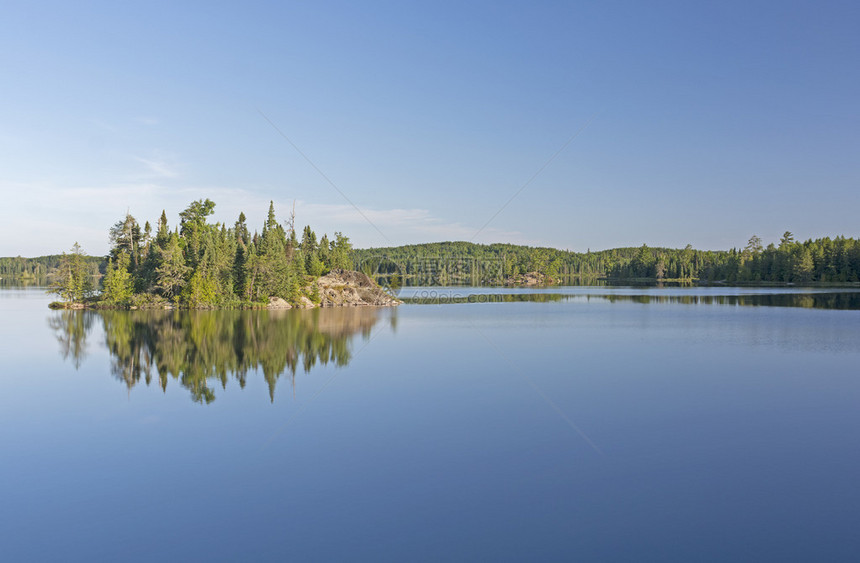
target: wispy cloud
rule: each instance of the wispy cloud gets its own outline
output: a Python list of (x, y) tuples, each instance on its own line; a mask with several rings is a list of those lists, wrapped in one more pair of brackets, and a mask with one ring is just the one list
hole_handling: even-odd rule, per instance
[[(420, 208), (403, 208), (377, 209), (364, 207), (362, 211), (366, 217), (389, 235), (396, 244), (449, 240), (466, 240), (473, 236), (476, 230), (475, 225), (467, 225), (438, 216), (429, 210)], [(310, 218), (318, 218), (327, 223), (333, 223), (354, 229), (360, 229), (366, 220), (349, 205), (329, 204), (318, 204), (299, 201), (297, 205), (297, 213)], [(537, 244), (537, 241), (529, 240), (521, 232), (487, 228), (477, 242), (507, 242), (521, 244)], [(366, 240), (362, 245), (389, 245), (387, 241)]]
[[(51, 184), (13, 184), (0, 182), (0, 192), (16, 194), (16, 205), (0, 208), (0, 224), (6, 234), (0, 238), (0, 255), (37, 255), (59, 252), (79, 241), (88, 253), (99, 254), (107, 252), (107, 230), (129, 210), (141, 223), (156, 221), (162, 210), (166, 210), (171, 224), (175, 224), (179, 212), (196, 199), (210, 198), (218, 204), (212, 220), (232, 225), (240, 212), (245, 212), (252, 230), (261, 227), (270, 200), (274, 200), (277, 216), (283, 223), (288, 217), (293, 205), (293, 199), (271, 198), (262, 191), (214, 186), (174, 187), (157, 180), (120, 183), (106, 186), (82, 186), (64, 187)], [(362, 212), (390, 237), (389, 241), (382, 238), (353, 207), (347, 204), (323, 204), (299, 200), (295, 202), (298, 228), (309, 223), (319, 234), (340, 231), (347, 235), (356, 247), (375, 247), (446, 240), (466, 240), (476, 231), (476, 226), (453, 221), (422, 208), (380, 208), (362, 207)], [(503, 242), (536, 245), (541, 241), (529, 240), (521, 232), (487, 228), (477, 242)], [(21, 237), (12, 238), (8, 233), (24, 233)]]
[(162, 157), (145, 158), (138, 156), (133, 156), (134, 160), (144, 165), (147, 171), (142, 177), (159, 178), (175, 178), (179, 176), (177, 169), (177, 165), (170, 158)]

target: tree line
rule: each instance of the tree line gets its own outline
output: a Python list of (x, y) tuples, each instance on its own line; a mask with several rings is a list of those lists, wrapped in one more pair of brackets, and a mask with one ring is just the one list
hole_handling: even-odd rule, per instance
[[(296, 304), (305, 296), (314, 301), (319, 300), (314, 280), (334, 268), (349, 268), (351, 247), (349, 239), (337, 231), (331, 241), (326, 234), (320, 240), (309, 226), (304, 227), (300, 240), (294, 228), (294, 214), (283, 226), (276, 218), (272, 202), (261, 231), (251, 232), (242, 212), (233, 226), (206, 222), (215, 209), (215, 203), (207, 199), (192, 202), (180, 215), (180, 224), (171, 230), (164, 210), (154, 229), (148, 221), (141, 227), (136, 218), (128, 213), (109, 230), (110, 248), (98, 302), (110, 306), (140, 306), (170, 304), (195, 308), (251, 306), (266, 303), (270, 297), (279, 297)], [(71, 252), (61, 256), (53, 283), (53, 290), (68, 302), (93, 298), (96, 292), (83, 252), (76, 243)]]
[(529, 272), (539, 272), (555, 280), (588, 282), (597, 279), (632, 280), (678, 280), (706, 283), (857, 283), (860, 279), (860, 240), (843, 236), (796, 241), (792, 232), (785, 232), (778, 243), (764, 246), (760, 237), (753, 235), (745, 247), (722, 251), (696, 250), (689, 245), (681, 249), (641, 246), (580, 253), (550, 248), (505, 244), (484, 245), (466, 242), (443, 242), (382, 248), (352, 249), (348, 239), (339, 233), (330, 241), (326, 235), (320, 241), (308, 226), (298, 240), (292, 215), (284, 228), (276, 221), (272, 204), (261, 233), (250, 234), (243, 213), (232, 227), (205, 222), (215, 206), (209, 199), (193, 202), (181, 215), (180, 225), (171, 231), (163, 212), (154, 232), (147, 221), (142, 229), (131, 214), (110, 228), (111, 251), (108, 259), (84, 255), (78, 246), (68, 254), (33, 258), (0, 258), (0, 276), (45, 280), (48, 274), (65, 299), (76, 300), (95, 293), (99, 283), (91, 276), (104, 273), (103, 299), (117, 305), (159, 300), (194, 306), (263, 303), (268, 296), (279, 296), (292, 302), (304, 295), (314, 300), (313, 278), (333, 268), (355, 269), (391, 281), (414, 285), (497, 284)]
[(637, 249), (627, 249), (613, 256), (612, 267), (606, 275), (611, 278), (686, 279), (695, 281), (737, 283), (855, 283), (860, 281), (860, 240), (841, 236), (834, 238), (827, 237), (799, 242), (790, 231), (785, 231), (778, 244), (771, 243), (765, 248), (760, 237), (753, 235), (744, 248), (718, 252), (695, 251), (689, 246), (682, 250), (662, 249), (651, 249), (644, 245)]
[(467, 242), (447, 242), (353, 250), (355, 268), (372, 275), (415, 285), (482, 284), (499, 284), (529, 272), (539, 272), (554, 280), (586, 280), (598, 278), (621, 280), (679, 280), (697, 282), (753, 283), (757, 282), (780, 283), (843, 283), (860, 281), (860, 240), (842, 236), (797, 242), (791, 232), (785, 232), (778, 245), (773, 244), (763, 247), (760, 237), (753, 235), (744, 248), (721, 251), (696, 250), (689, 245), (682, 249), (641, 246), (580, 253), (550, 248), (503, 244), (484, 245)]
[[(30, 280), (36, 282), (46, 283), (48, 276), (59, 268), (63, 259), (63, 255), (50, 255), (33, 258), (13, 257), (0, 257), (0, 278), (23, 280)], [(106, 263), (104, 257), (96, 256), (83, 256), (87, 272), (93, 276), (98, 276), (102, 271)]]

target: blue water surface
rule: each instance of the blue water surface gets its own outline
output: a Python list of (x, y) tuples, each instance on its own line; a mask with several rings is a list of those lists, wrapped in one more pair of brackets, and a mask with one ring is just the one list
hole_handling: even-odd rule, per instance
[[(51, 311), (42, 289), (2, 289), (0, 303), (0, 559), (84, 561), (203, 560), (497, 561), (576, 560), (625, 561), (854, 561), (859, 550), (860, 493), (855, 481), (860, 461), (860, 312), (797, 306), (747, 306), (603, 298), (540, 302), (409, 304), (393, 309), (300, 312), (172, 313), (172, 317)], [(288, 340), (286, 367), (273, 368), (272, 359), (247, 344), (277, 333)], [(184, 365), (186, 373), (159, 373), (156, 360)], [(243, 378), (223, 369), (225, 355), (249, 371)], [(600, 294), (639, 295), (652, 290), (595, 288)], [(209, 402), (194, 394), (202, 381), (213, 394)], [(139, 366), (153, 358), (149, 384)], [(212, 352), (216, 338), (228, 351)], [(722, 296), (747, 291), (723, 288)]]

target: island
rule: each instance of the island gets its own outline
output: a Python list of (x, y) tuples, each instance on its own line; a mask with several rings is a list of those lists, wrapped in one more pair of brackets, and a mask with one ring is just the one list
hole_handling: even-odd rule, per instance
[(860, 239), (840, 236), (799, 241), (787, 230), (777, 243), (766, 244), (754, 234), (743, 248), (716, 250), (638, 246), (584, 252), (501, 243), (483, 244), (461, 241), (427, 243), (377, 248), (353, 248), (348, 238), (339, 232), (319, 239), (309, 225), (297, 234), (294, 211), (282, 225), (277, 219), (272, 201), (261, 230), (251, 234), (243, 212), (233, 226), (206, 221), (216, 206), (210, 199), (194, 201), (180, 215), (180, 223), (171, 230), (164, 211), (153, 229), (148, 221), (142, 227), (128, 212), (108, 233), (111, 246), (108, 256), (87, 256), (76, 242), (69, 253), (32, 258), (0, 257), (0, 275), (17, 283), (46, 284), (62, 298), (54, 308), (173, 308), (206, 309), (299, 308), (366, 305), (387, 306), (402, 303), (394, 296), (400, 286), (488, 286), (543, 287), (555, 285), (641, 284), (860, 287)]
[(60, 296), (61, 301), (52, 303), (50, 307), (71, 309), (92, 308), (123, 309), (170, 308), (204, 309), (303, 308), (338, 306), (393, 306), (402, 303), (365, 274), (352, 270), (351, 245), (347, 237), (336, 231), (331, 241), (326, 234), (319, 239), (310, 226), (304, 227), (300, 240), (296, 232), (294, 210), (283, 225), (277, 219), (272, 201), (262, 229), (251, 234), (242, 212), (233, 226), (206, 222), (216, 204), (206, 199), (192, 202), (180, 215), (180, 224), (171, 230), (164, 210), (154, 230), (148, 220), (142, 227), (129, 212), (109, 230), (110, 250), (100, 292), (82, 250), (76, 242), (70, 252), (62, 255), (50, 291)]

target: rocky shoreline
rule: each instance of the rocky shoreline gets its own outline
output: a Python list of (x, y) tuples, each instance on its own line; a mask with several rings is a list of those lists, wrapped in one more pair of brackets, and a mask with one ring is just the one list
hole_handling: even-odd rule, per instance
[(504, 282), (504, 286), (523, 286), (528, 287), (550, 285), (555, 283), (554, 279), (536, 271), (532, 271), (525, 274), (518, 274), (507, 278)]
[(368, 276), (360, 272), (350, 270), (336, 269), (316, 280), (317, 290), (321, 301), (317, 305), (307, 297), (302, 297), (299, 304), (293, 305), (280, 298), (270, 298), (267, 309), (278, 309), (328, 307), (394, 306), (403, 302), (390, 295)]
[[(388, 293), (367, 275), (356, 271), (340, 269), (335, 269), (305, 287), (305, 294), (295, 303), (291, 303), (280, 297), (270, 297), (267, 303), (249, 303), (224, 307), (204, 307), (208, 309), (230, 308), (235, 309), (260, 309), (277, 310), (340, 307), (364, 307), (368, 306), (381, 307), (396, 306), (403, 303)], [(82, 302), (53, 302), (48, 306), (53, 309), (65, 309), (69, 310), (92, 309), (174, 309), (186, 308), (167, 301), (159, 301), (131, 307), (112, 305), (94, 299)], [(306, 295), (319, 295), (316, 302)]]

